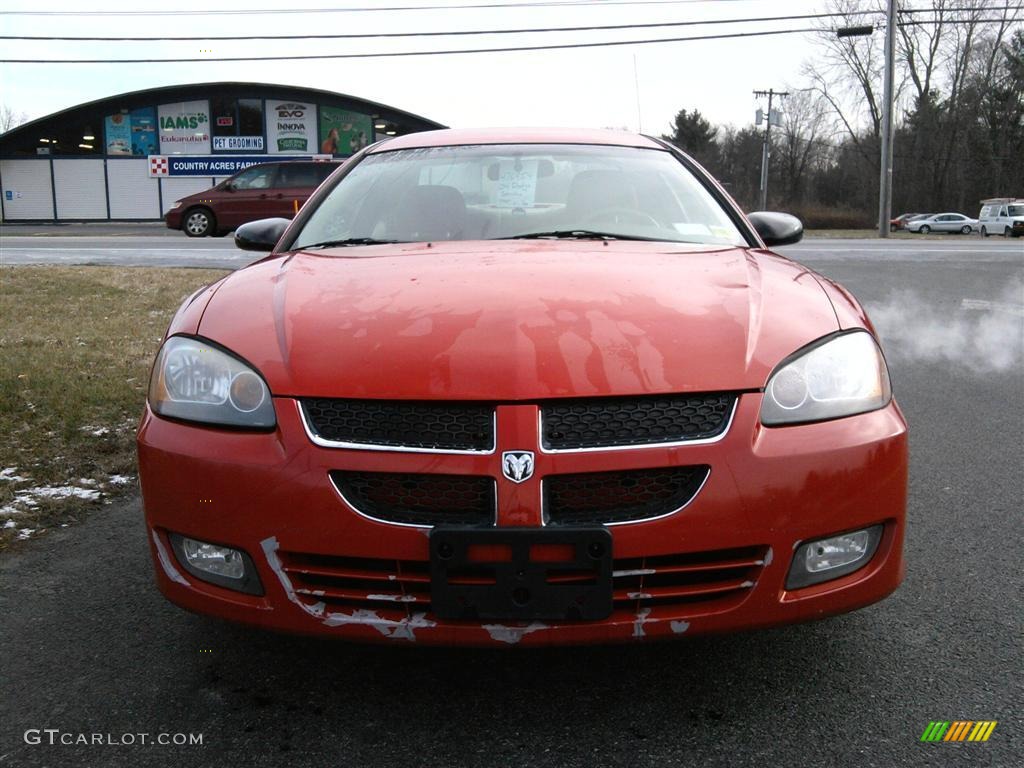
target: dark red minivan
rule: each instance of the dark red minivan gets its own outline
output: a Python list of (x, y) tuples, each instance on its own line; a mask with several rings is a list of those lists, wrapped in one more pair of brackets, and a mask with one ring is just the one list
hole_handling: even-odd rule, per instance
[(175, 202), (165, 216), (167, 228), (183, 230), (189, 237), (218, 236), (226, 234), (244, 223), (262, 218), (277, 217), (291, 218), (311, 194), (340, 164), (333, 162), (288, 161), (265, 163), (248, 167), (210, 189), (183, 198)]

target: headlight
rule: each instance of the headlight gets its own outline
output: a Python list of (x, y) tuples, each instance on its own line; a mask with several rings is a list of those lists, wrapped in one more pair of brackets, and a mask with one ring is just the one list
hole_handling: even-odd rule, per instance
[(260, 375), (238, 359), (204, 341), (187, 337), (176, 336), (167, 340), (161, 349), (154, 367), (149, 390), (149, 404), (154, 412), (163, 416), (211, 424), (258, 428), (272, 428), (277, 423), (270, 392)]
[(171, 210), (177, 209), (177, 208), (181, 207), (183, 201), (179, 200), (171, 204), (170, 209)]
[(830, 338), (782, 365), (769, 378), (761, 408), (761, 422), (768, 426), (826, 420), (867, 412), (884, 407), (891, 400), (891, 385), (885, 361), (873, 337), (867, 331), (857, 331)]

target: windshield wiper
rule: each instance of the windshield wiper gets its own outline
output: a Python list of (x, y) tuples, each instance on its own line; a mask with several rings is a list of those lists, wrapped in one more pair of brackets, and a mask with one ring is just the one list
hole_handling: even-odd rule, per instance
[(293, 250), (307, 250), (327, 248), (366, 245), (391, 244), (399, 243), (403, 241), (387, 239), (379, 239), (368, 237), (359, 237), (325, 241), (295, 248)]
[(570, 230), (555, 230), (521, 234), (508, 237), (494, 239), (542, 239), (546, 238), (559, 239), (575, 239), (614, 240), (630, 240), (657, 241), (661, 238), (655, 238), (631, 235), (611, 233), (582, 229), (572, 229)]

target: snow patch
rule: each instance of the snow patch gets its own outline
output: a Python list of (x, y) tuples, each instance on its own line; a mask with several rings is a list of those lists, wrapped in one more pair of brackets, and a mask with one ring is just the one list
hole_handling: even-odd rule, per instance
[(18, 535), (15, 539), (20, 541), (28, 539), (35, 531), (35, 529), (29, 528), (24, 528), (19, 530)]
[(73, 497), (91, 501), (99, 499), (100, 491), (93, 489), (87, 489), (76, 486), (42, 486), (24, 490), (16, 494), (15, 501), (29, 501), (32, 497), (39, 498), (65, 499)]
[(16, 474), (18, 468), (14, 467), (10, 467), (0, 470), (0, 480), (10, 482), (20, 482), (27, 481), (29, 478), (22, 476)]
[(118, 474), (109, 476), (108, 483), (112, 485), (126, 485), (131, 483), (135, 479), (131, 476), (122, 475)]

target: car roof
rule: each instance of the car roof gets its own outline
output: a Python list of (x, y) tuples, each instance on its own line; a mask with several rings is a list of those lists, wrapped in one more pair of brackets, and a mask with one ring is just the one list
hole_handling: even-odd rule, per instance
[(417, 132), (383, 141), (370, 148), (370, 153), (407, 149), (460, 145), (536, 143), (541, 144), (583, 144), (633, 147), (664, 150), (663, 146), (647, 137), (622, 131), (590, 129), (552, 128), (489, 128), (485, 129), (453, 129)]

